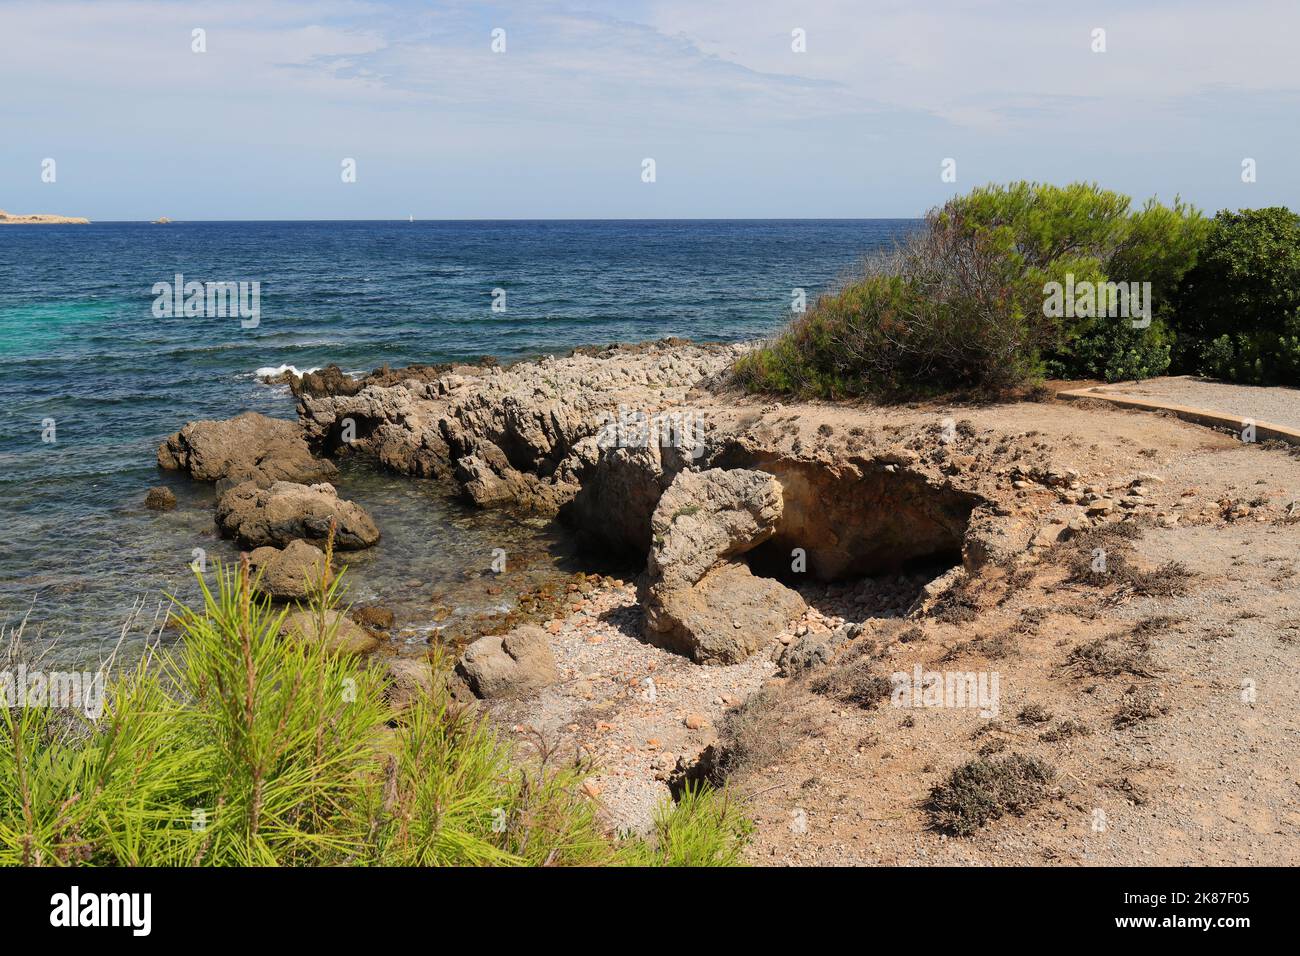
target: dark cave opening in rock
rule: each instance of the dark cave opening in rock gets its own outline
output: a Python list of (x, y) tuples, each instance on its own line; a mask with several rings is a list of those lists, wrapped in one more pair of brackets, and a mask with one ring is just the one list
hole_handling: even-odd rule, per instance
[[(735, 482), (699, 483), (699, 501), (677, 490), (687, 474), (743, 472), (769, 475), (779, 487), (777, 515), (759, 544), (720, 548), (709, 573), (713, 577), (730, 565), (743, 565), (748, 573), (797, 591), (806, 603), (831, 618), (902, 617), (929, 583), (964, 562), (967, 534), (976, 508), (986, 503), (983, 497), (955, 486), (949, 479), (909, 468), (894, 457), (858, 458), (838, 463), (789, 457), (732, 445), (713, 457), (706, 469), (659, 474), (629, 459), (626, 469), (607, 469), (583, 487), (573, 506), (562, 512), (578, 532), (587, 555), (615, 553), (639, 564), (652, 547), (668, 547), (663, 536), (682, 514), (712, 513), (733, 489)], [(692, 614), (735, 612), (731, 623), (776, 600), (771, 593), (745, 586), (738, 577), (725, 593), (695, 594)], [(718, 527), (745, 526), (744, 510), (769, 508), (757, 499), (742, 506), (733, 503), (716, 512)], [(677, 491), (674, 497), (657, 533), (651, 527), (653, 514), (664, 508), (663, 497)], [(689, 550), (670, 557), (674, 565), (692, 560)], [(654, 587), (662, 570), (655, 568), (648, 583)], [(754, 593), (743, 599), (736, 589)], [(686, 531), (688, 540), (702, 532)]]
[(774, 535), (747, 555), (756, 572), (783, 579), (813, 579), (828, 582), (892, 573), (930, 565), (945, 568), (959, 563), (972, 510), (983, 501), (980, 496), (946, 485), (936, 485), (924, 476), (886, 462), (863, 461), (846, 468), (799, 460), (762, 459), (733, 465), (771, 473), (781, 483), (784, 507)]
[(979, 496), (945, 485), (937, 485), (918, 474), (886, 462), (858, 462), (851, 469), (788, 459), (767, 459), (744, 464), (775, 476), (782, 485), (784, 509), (773, 537), (741, 556), (754, 574), (775, 579), (796, 590), (815, 608), (849, 617), (901, 616), (930, 581), (963, 562), (963, 544), (973, 509), (983, 501)]
[(776, 579), (787, 586), (796, 588), (810, 582), (825, 584), (846, 584), (868, 578), (878, 578), (890, 576), (923, 576), (930, 580), (962, 563), (961, 548), (945, 549), (914, 556), (900, 562), (883, 565), (861, 573), (848, 572), (827, 578), (813, 573), (806, 560), (798, 556), (796, 547), (787, 547), (773, 539), (741, 557), (755, 575)]

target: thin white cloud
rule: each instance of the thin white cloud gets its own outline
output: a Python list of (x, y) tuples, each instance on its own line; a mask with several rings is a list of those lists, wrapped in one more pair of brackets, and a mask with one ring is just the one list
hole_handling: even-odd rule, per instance
[[(381, 0), (163, 2), (159, 0), (19, 0), (0, 4), (0, 77), (9, 152), (0, 156), (0, 184), (21, 183), (7, 207), (49, 203), (32, 178), (33, 159), (58, 153), (68, 159), (66, 188), (91, 190), (95, 171), (112, 181), (115, 196), (171, 187), (178, 203), (222, 188), (243, 195), (264, 194), (255, 209), (229, 209), (231, 215), (269, 214), (281, 201), (311, 208), (314, 194), (354, 215), (375, 179), (345, 197), (333, 188), (339, 157), (365, 155), (365, 168), (403, 197), (436, 177), (439, 204), (464, 201), (463, 214), (752, 214), (908, 214), (942, 199), (936, 164), (944, 157), (959, 156), (963, 179), (1099, 177), (1136, 193), (1157, 187), (1237, 203), (1239, 158), (1258, 154), (1263, 171), (1256, 201), (1286, 201), (1296, 187), (1279, 175), (1300, 147), (1288, 121), (1300, 100), (1300, 78), (1288, 44), (1300, 29), (1300, 7), (1292, 1), (1118, 0), (1088, 6), (1025, 0), (862, 1), (858, 0), (528, 0), (486, 7), (463, 0), (434, 4)], [(660, 187), (626, 193), (627, 174), (648, 154), (662, 161)], [(190, 30), (208, 30), (208, 53), (190, 52)], [(493, 26), (507, 29), (507, 54), (489, 50)], [(1088, 49), (1094, 27), (1107, 29), (1107, 53)], [(794, 28), (806, 30), (807, 53), (790, 49)]]

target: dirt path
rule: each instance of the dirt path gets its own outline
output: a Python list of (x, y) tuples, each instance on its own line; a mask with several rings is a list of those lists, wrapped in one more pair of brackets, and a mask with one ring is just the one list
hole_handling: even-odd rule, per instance
[(1300, 389), (1238, 385), (1188, 376), (1156, 378), (1140, 382), (1118, 383), (1096, 387), (1092, 390), (1108, 394), (1132, 396), (1219, 412), (1233, 418), (1269, 422), (1300, 430)]

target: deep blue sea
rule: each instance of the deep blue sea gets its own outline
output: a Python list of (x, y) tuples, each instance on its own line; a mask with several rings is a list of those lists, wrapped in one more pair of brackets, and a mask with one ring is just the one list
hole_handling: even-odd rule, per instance
[[(188, 565), (196, 546), (221, 559), (236, 553), (214, 533), (211, 489), (156, 469), (157, 442), (192, 419), (227, 417), (249, 409), (292, 419), (295, 405), (285, 389), (261, 384), (257, 370), (289, 365), (304, 371), (333, 362), (349, 371), (495, 355), (504, 360), (561, 352), (574, 346), (679, 336), (702, 340), (739, 340), (771, 333), (788, 318), (793, 287), (813, 296), (853, 269), (858, 260), (915, 227), (911, 220), (729, 221), (245, 222), (0, 227), (0, 623), (8, 632), (26, 618), (25, 640), (56, 647), (58, 657), (96, 657), (109, 651), (138, 608), (126, 641), (140, 640), (166, 593), (194, 596)], [(545, 575), (565, 559), (565, 545), (545, 523), (465, 510), (436, 483), (397, 478), (352, 464), (340, 479), (340, 492), (371, 510), (385, 538), (376, 549), (349, 557), (353, 601), (381, 601), (396, 609), (406, 640), (422, 641), (449, 615), (502, 610), (512, 590), (475, 585), (493, 547), (510, 540), (529, 555), (519, 575)], [(261, 294), (260, 323), (246, 330), (237, 319), (155, 318), (153, 286), (180, 274), (195, 282), (258, 281)], [(143, 508), (145, 491), (158, 483), (173, 487), (181, 506), (161, 515)], [(505, 312), (493, 312), (493, 289), (505, 289)]]

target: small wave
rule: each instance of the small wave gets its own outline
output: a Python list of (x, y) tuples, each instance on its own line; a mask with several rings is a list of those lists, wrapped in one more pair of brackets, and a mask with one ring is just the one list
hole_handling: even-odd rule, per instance
[(300, 377), (305, 374), (312, 373), (319, 371), (319, 367), (310, 368), (304, 371), (291, 364), (283, 364), (275, 367), (260, 367), (253, 373), (256, 378), (261, 379), (278, 377), (286, 373), (290, 373), (296, 377)]

